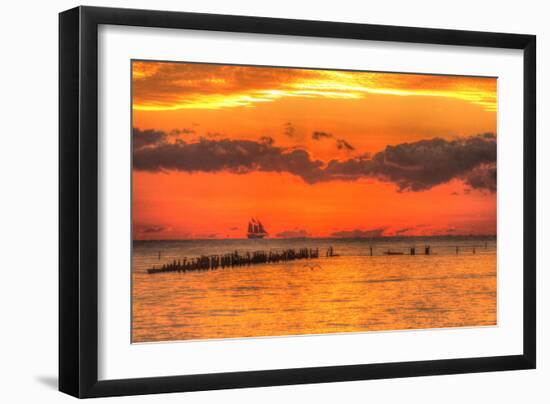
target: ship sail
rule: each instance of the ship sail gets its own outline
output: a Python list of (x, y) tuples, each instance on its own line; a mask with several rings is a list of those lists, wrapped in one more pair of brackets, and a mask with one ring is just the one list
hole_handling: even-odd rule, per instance
[(264, 230), (263, 224), (259, 221), (258, 220), (259, 232), (262, 233), (266, 233), (265, 228)]
[(248, 223), (248, 238), (259, 239), (263, 238), (268, 235), (268, 234), (263, 225), (259, 220), (255, 218), (251, 218), (251, 219)]

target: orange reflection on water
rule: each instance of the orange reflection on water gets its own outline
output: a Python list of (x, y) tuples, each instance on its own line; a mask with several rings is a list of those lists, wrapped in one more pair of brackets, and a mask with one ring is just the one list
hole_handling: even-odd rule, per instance
[(442, 256), (347, 256), (201, 272), (148, 275), (134, 257), (132, 342), (251, 337), (372, 331), (496, 325), (496, 251), (486, 251), (476, 255)]

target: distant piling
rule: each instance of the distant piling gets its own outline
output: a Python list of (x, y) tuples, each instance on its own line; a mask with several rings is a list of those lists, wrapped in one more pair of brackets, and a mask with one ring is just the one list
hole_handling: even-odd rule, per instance
[[(307, 259), (312, 259), (319, 258), (320, 253), (318, 248), (303, 248), (298, 250), (292, 249), (287, 249), (280, 251), (258, 251), (242, 253), (236, 252), (220, 255), (205, 255), (194, 258), (183, 257), (183, 259), (174, 260), (170, 263), (164, 264), (159, 268), (155, 267), (146, 270), (150, 274), (173, 272), (181, 272), (204, 271), (209, 270), (248, 266), (260, 264), (265, 264)], [(331, 245), (326, 252), (326, 257), (335, 257), (334, 249)]]

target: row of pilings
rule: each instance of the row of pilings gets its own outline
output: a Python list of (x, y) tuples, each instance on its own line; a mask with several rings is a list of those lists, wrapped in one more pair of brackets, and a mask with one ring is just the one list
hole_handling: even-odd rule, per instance
[[(153, 267), (146, 270), (150, 274), (173, 272), (182, 272), (201, 271), (239, 267), (271, 263), (284, 262), (298, 260), (319, 258), (320, 253), (318, 248), (304, 248), (300, 249), (287, 249), (280, 251), (258, 251), (242, 253), (236, 252), (220, 255), (204, 255), (194, 258), (185, 258), (174, 260), (170, 263), (164, 264), (160, 267)], [(326, 250), (326, 257), (332, 257), (336, 255), (332, 246)]]
[[(403, 248), (395, 250), (396, 249), (389, 249), (382, 251), (382, 255), (419, 255), (421, 251), (425, 255), (430, 255), (434, 254), (430, 245), (426, 245), (423, 249), (418, 248), (413, 246), (413, 247), (403, 249)], [(455, 246), (455, 255), (464, 254), (468, 254), (470, 251), (472, 255), (476, 255), (476, 248), (479, 249), (484, 248), (486, 251), (488, 247), (486, 242), (485, 245)], [(369, 246), (369, 255), (372, 256), (374, 255), (372, 246)], [(438, 246), (443, 247), (451, 248), (453, 246)]]

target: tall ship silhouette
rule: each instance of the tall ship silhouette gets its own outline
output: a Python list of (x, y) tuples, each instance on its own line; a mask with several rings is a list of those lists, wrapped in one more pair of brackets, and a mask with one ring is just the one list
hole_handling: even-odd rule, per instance
[(261, 239), (267, 236), (268, 234), (263, 225), (258, 219), (252, 218), (251, 219), (248, 223), (248, 230), (247, 237), (250, 239)]

